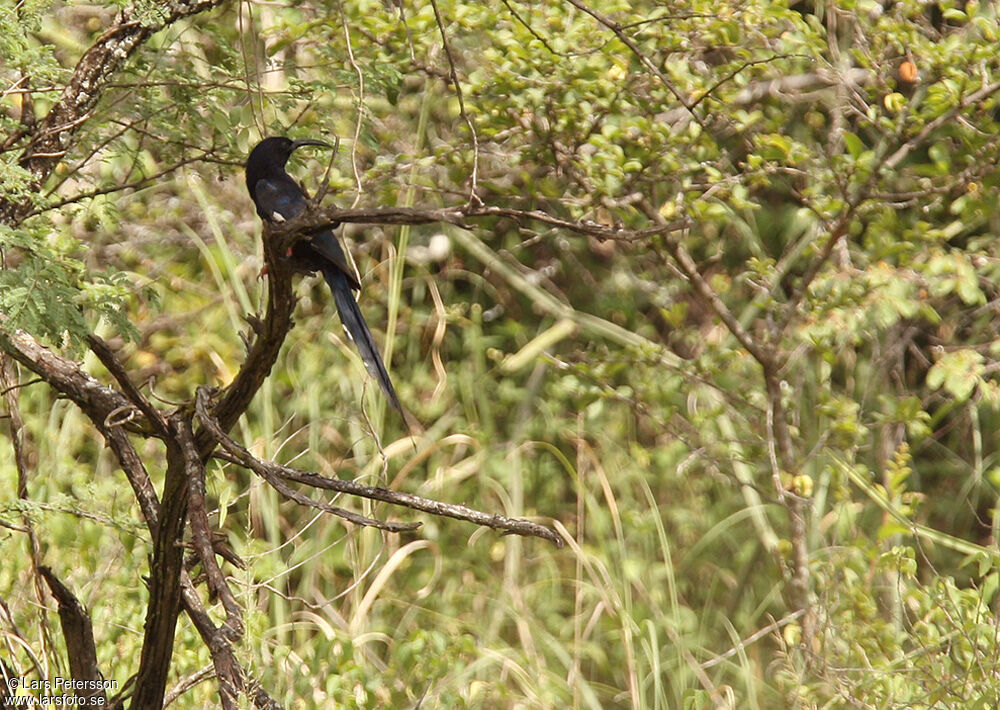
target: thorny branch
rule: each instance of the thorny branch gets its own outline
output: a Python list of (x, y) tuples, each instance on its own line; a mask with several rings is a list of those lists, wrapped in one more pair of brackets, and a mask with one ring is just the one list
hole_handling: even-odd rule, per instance
[[(293, 268), (290, 262), (282, 256), (285, 252), (279, 240), (272, 238), (269, 226), (265, 226), (264, 237), (265, 252), (264, 256), (268, 271), (268, 301), (264, 318), (260, 320), (254, 320), (257, 330), (246, 359), (232, 382), (225, 390), (213, 412), (224, 432), (228, 431), (242, 415), (272, 369), (285, 338), (293, 325), (292, 316), (296, 302), (292, 289)], [(200, 430), (195, 441), (203, 458), (207, 457), (213, 444)]]
[(125, 395), (135, 407), (145, 415), (151, 426), (158, 435), (163, 436), (167, 435), (167, 424), (161, 413), (141, 393), (128, 376), (123, 365), (105, 341), (96, 335), (90, 334), (87, 339), (91, 349), (116, 380)]

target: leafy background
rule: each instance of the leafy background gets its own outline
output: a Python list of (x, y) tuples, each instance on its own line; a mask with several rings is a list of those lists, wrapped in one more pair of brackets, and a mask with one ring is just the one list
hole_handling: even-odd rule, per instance
[[(242, 663), (287, 707), (676, 707), (995, 707), (1000, 701), (996, 612), (997, 352), (998, 17), (994, 3), (765, 2), (583, 3), (315, 2), (228, 4), (160, 31), (118, 74), (43, 191), (35, 193), (12, 145), (0, 154), (0, 192), (37, 213), (1, 230), (0, 313), (103, 374), (80, 341), (92, 328), (124, 349), (132, 377), (165, 401), (189, 399), (198, 385), (228, 383), (243, 358), (244, 314), (261, 311), (259, 230), (239, 164), (262, 134), (339, 138), (336, 155), (303, 151), (291, 168), (314, 191), (324, 179), (337, 205), (436, 207), (464, 203), (474, 185), (481, 201), (624, 228), (622, 239), (602, 241), (535, 224), (480, 220), (470, 232), (447, 226), (345, 228), (364, 281), (361, 303), (384, 348), (399, 395), (428, 430), (414, 440), (386, 408), (342, 332), (322, 283), (303, 279), (296, 325), (276, 369), (236, 432), (253, 453), (297, 466), (518, 516), (555, 520), (571, 543), (566, 550), (427, 517), (415, 535), (382, 535), (299, 509), (236, 467), (217, 465), (209, 483), (217, 523), (248, 568), (231, 570), (251, 627), (238, 652)], [(12, 450), (0, 449), (0, 523), (32, 522), (42, 553), (93, 614), (100, 663), (108, 677), (125, 683), (141, 646), (149, 540), (112, 458), (81, 412), (35, 383), (17, 391), (31, 437), (28, 495), (19, 496)], [(34, 111), (43, 116), (86, 48), (113, 22), (118, 5), (38, 1), (0, 7), (0, 132), (15, 135), (26, 109), (18, 81), (28, 73)], [(24, 535), (5, 528), (0, 583), (4, 662), (29, 676), (66, 674), (54, 612), (39, 606)], [(183, 616), (174, 655), (177, 679), (211, 663)], [(780, 392), (770, 392), (749, 344), (775, 355)], [(174, 701), (179, 708), (211, 705), (217, 690), (207, 681)], [(789, 586), (806, 573), (811, 629)], [(410, 519), (405, 513), (353, 501), (361, 512)], [(690, 220), (681, 232), (641, 232), (671, 220)], [(792, 438), (778, 441), (771, 422), (777, 411)], [(154, 465), (163, 454), (149, 442), (141, 451)]]

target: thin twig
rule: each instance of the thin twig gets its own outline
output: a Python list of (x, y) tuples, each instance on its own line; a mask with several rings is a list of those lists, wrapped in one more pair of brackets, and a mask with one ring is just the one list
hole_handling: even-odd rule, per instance
[[(30, 503), (28, 491), (28, 479), (31, 469), (28, 451), (29, 437), (20, 411), (19, 392), (13, 385), (17, 380), (17, 369), (12, 357), (0, 353), (0, 382), (6, 391), (5, 397), (9, 416), (9, 431), (17, 474), (17, 489), (16, 494), (19, 501)], [(41, 629), (44, 645), (51, 649), (55, 647), (53, 636), (45, 609), (45, 595), (42, 585), (43, 569), (41, 564), (42, 556), (41, 542), (35, 532), (31, 518), (26, 510), (22, 510), (21, 519), (26, 534), (32, 575), (32, 580), (37, 602), (42, 610), (41, 619)]]
[(214, 675), (214, 666), (208, 665), (193, 673), (187, 675), (179, 679), (172, 689), (167, 691), (164, 698), (164, 707), (169, 706), (172, 702), (191, 689), (210, 678)]
[(594, 18), (599, 23), (612, 32), (639, 60), (660, 82), (674, 97), (700, 126), (707, 131), (707, 127), (703, 120), (693, 109), (693, 105), (689, 103), (663, 72), (636, 44), (624, 31), (624, 26), (616, 22), (579, 0), (567, 0), (570, 4)]
[(436, 0), (430, 0), (449, 64), (450, 76), (459, 104), (460, 113), (469, 129), (472, 138), (474, 153), (469, 200), (470, 204), (482, 204), (477, 195), (479, 155), (479, 140), (475, 127), (465, 108), (464, 98), (457, 72), (454, 57), (447, 36), (442, 18)]
[(806, 611), (802, 609), (799, 609), (772, 623), (760, 629), (738, 643), (728, 651), (700, 664), (701, 669), (708, 669), (737, 654), (742, 652), (749, 646), (758, 640), (774, 632), (801, 617)]
[(919, 133), (901, 146), (880, 164), (880, 172), (892, 171), (915, 149), (921, 146), (931, 134), (943, 125), (951, 121), (960, 113), (970, 106), (979, 102), (991, 95), (1000, 91), (1000, 80), (983, 86), (978, 90), (963, 97), (961, 101), (950, 110), (929, 121)]
[(532, 27), (528, 21), (521, 16), (513, 6), (509, 0), (501, 0), (507, 9), (519, 24), (521, 24), (532, 36), (542, 44), (549, 53), (562, 58), (571, 58), (590, 55), (595, 53), (601, 49), (601, 47), (593, 48), (582, 51), (562, 52), (557, 51), (539, 32)]
[(357, 160), (357, 151), (360, 140), (361, 129), (364, 121), (365, 106), (364, 99), (365, 93), (364, 74), (356, 61), (353, 51), (346, 15), (341, 4), (340, 8), (342, 24), (349, 61), (358, 78), (358, 92), (357, 119), (355, 123), (354, 135), (351, 150), (351, 161), (353, 174), (355, 181), (356, 192), (352, 207), (356, 206), (361, 197), (363, 190), (363, 185)]
[[(272, 469), (263, 465), (258, 467), (247, 466), (285, 497), (307, 507), (312, 507), (336, 515), (357, 525), (373, 527), (392, 532), (405, 532), (418, 528), (420, 523), (392, 523), (369, 518), (309, 497), (297, 491), (287, 484), (280, 475), (276, 475)], [(222, 431), (217, 422), (209, 412), (210, 397), (209, 388), (199, 387), (196, 396), (196, 412), (201, 423), (228, 452), (226, 445), (228, 438)], [(245, 465), (245, 461), (237, 456), (236, 461)]]

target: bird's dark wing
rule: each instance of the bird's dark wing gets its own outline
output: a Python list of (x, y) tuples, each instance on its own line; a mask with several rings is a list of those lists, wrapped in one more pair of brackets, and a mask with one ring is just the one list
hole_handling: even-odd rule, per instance
[(291, 219), (306, 210), (307, 204), (304, 193), (292, 179), (276, 179), (264, 178), (256, 181), (252, 195), (259, 214), (263, 219), (274, 222), (283, 222)]
[(343, 273), (351, 289), (360, 290), (361, 286), (355, 277), (353, 268), (348, 264), (346, 256), (338, 240), (332, 231), (324, 231), (310, 238), (308, 242), (313, 251), (332, 264)]
[[(307, 205), (304, 193), (292, 179), (275, 179), (265, 178), (257, 181), (254, 187), (254, 201), (262, 218), (274, 222), (283, 222), (291, 219), (305, 210)], [(301, 258), (312, 268), (323, 270), (325, 262), (330, 262), (344, 273), (350, 288), (360, 291), (360, 285), (339, 242), (331, 230), (326, 230), (309, 238), (305, 243), (310, 249), (305, 250), (297, 249), (295, 255)]]

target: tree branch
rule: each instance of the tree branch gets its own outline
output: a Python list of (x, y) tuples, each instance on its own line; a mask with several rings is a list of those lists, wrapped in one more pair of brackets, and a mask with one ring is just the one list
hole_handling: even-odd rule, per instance
[[(17, 371), (13, 361), (8, 355), (0, 355), (0, 385), (4, 389), (9, 421), (9, 430), (17, 476), (17, 499), (28, 502), (28, 480), (30, 469), (27, 447), (29, 439), (20, 410), (19, 393), (16, 387), (17, 381)], [(45, 609), (45, 597), (40, 578), (42, 553), (40, 542), (35, 532), (31, 517), (26, 511), (21, 511), (22, 531), (26, 534), (32, 571), (32, 580), (38, 604)], [(52, 636), (45, 611), (41, 614), (41, 632), (48, 642), (52, 642)]]
[[(68, 587), (61, 582), (48, 566), (40, 566), (39, 571), (58, 603), (58, 609), (63, 635), (66, 645), (71, 677), (75, 680), (96, 681), (102, 680), (103, 676), (99, 670), (91, 620), (84, 607)], [(83, 705), (94, 706), (108, 704), (104, 690), (98, 684), (93, 688), (73, 688), (76, 696), (87, 701)]]
[(299, 470), (256, 458), (249, 451), (226, 435), (219, 425), (212, 419), (203, 403), (197, 410), (202, 424), (229, 455), (221, 457), (246, 467), (269, 482), (273, 479), (289, 480), (323, 490), (329, 490), (406, 507), (439, 516), (461, 520), (503, 531), (510, 534), (541, 537), (561, 548), (564, 543), (558, 533), (547, 527), (527, 520), (486, 513), (463, 506), (446, 503), (414, 495), (323, 476), (319, 474)]
[(144, 710), (162, 707), (168, 674), (181, 598), (179, 581), (183, 566), (182, 536), (186, 518), (188, 499), (187, 492), (190, 460), (179, 442), (186, 436), (190, 437), (189, 424), (179, 412), (169, 418), (169, 426), (172, 436), (165, 439), (167, 451), (167, 464), (159, 520), (155, 530), (153, 555), (150, 565), (149, 585), (150, 596), (147, 609), (142, 650), (131, 707), (135, 710)]
[(578, 234), (594, 237), (601, 240), (640, 241), (653, 236), (689, 228), (693, 222), (687, 219), (659, 223), (648, 229), (632, 230), (619, 226), (610, 226), (587, 220), (578, 221), (563, 219), (539, 210), (525, 210), (487, 205), (465, 205), (441, 208), (421, 208), (391, 207), (342, 209), (337, 207), (314, 206), (289, 222), (269, 226), (273, 238), (286, 248), (299, 238), (335, 227), (341, 223), (356, 223), (390, 225), (417, 225), (443, 222), (469, 229), (466, 219), (505, 218), (521, 224), (536, 222)]
[(702, 118), (697, 115), (693, 106), (683, 95), (658, 66), (645, 54), (624, 30), (623, 26), (579, 0), (566, 0), (573, 6), (594, 18), (597, 22), (613, 33), (661, 83), (687, 111), (695, 122), (699, 124), (703, 129), (708, 129)]
[[(286, 337), (293, 324), (292, 316), (296, 303), (292, 288), (293, 264), (284, 255), (283, 240), (272, 236), (272, 225), (265, 224), (263, 237), (265, 262), (268, 276), (268, 302), (264, 319), (258, 320), (259, 328), (255, 328), (255, 337), (244, 362), (233, 381), (225, 390), (212, 414), (223, 431), (228, 431), (246, 410), (255, 395), (271, 371)], [(216, 442), (199, 430), (196, 440), (198, 449), (203, 459), (209, 455)]]
[(79, 363), (61, 356), (42, 345), (24, 330), (17, 330), (12, 333), (4, 329), (8, 318), (0, 313), (0, 349), (6, 352), (14, 359), (33, 372), (56, 390), (74, 402), (96, 423), (120, 426), (124, 424), (118, 419), (112, 420), (114, 415), (129, 414), (127, 420), (132, 430), (148, 434), (134, 422), (142, 416), (135, 406), (119, 392), (106, 386), (82, 369)]
[[(444, 222), (465, 227), (465, 219), (502, 217), (524, 223), (535, 221), (572, 232), (602, 239), (639, 240), (689, 227), (690, 223), (687, 219), (667, 223), (662, 222), (649, 229), (634, 231), (587, 221), (565, 220), (537, 210), (529, 211), (491, 206), (467, 204), (448, 208), (430, 209), (397, 207), (348, 209), (313, 207), (290, 222), (264, 225), (264, 255), (268, 276), (268, 306), (247, 357), (233, 381), (226, 389), (212, 413), (223, 431), (228, 432), (246, 409), (273, 367), (285, 338), (292, 326), (292, 316), (296, 302), (290, 283), (296, 266), (285, 256), (290, 246), (309, 235), (338, 225), (343, 222), (394, 225), (407, 224), (412, 225)], [(198, 447), (203, 457), (209, 454), (211, 443), (199, 430), (197, 438)]]
[(99, 337), (93, 334), (88, 334), (87, 339), (91, 349), (120, 385), (124, 394), (146, 417), (153, 429), (161, 436), (165, 436), (167, 432), (166, 421), (160, 413), (138, 389), (131, 381), (123, 365), (107, 343)]
[(192, 536), (192, 542), (206, 576), (210, 592), (220, 599), (226, 614), (225, 626), (232, 640), (238, 640), (244, 633), (241, 609), (228, 585), (215, 557), (207, 511), (206, 499), (205, 466), (195, 447), (192, 435), (185, 428), (179, 432), (179, 441), (184, 458), (187, 477), (188, 511)]
[(895, 152), (884, 160), (879, 166), (880, 172), (892, 171), (909, 156), (911, 152), (922, 145), (932, 133), (943, 125), (954, 120), (957, 115), (972, 105), (981, 101), (991, 95), (1000, 91), (1000, 80), (989, 84), (985, 84), (978, 90), (963, 97), (959, 103), (950, 110), (941, 114), (934, 119), (928, 122), (918, 134), (899, 147)]

